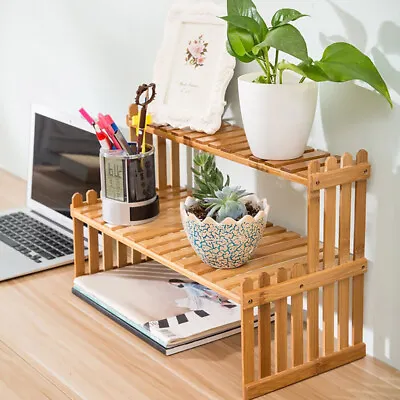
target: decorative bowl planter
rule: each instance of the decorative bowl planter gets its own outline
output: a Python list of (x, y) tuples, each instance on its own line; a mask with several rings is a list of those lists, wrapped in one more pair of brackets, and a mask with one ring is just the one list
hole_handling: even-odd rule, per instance
[(318, 89), (317, 83), (312, 81), (306, 81), (300, 84), (298, 80), (294, 80), (294, 75), (288, 73), (285, 77), (285, 84), (262, 84), (253, 82), (261, 73), (250, 73), (238, 77), (240, 107), (245, 131), (253, 155), (261, 159), (278, 160), (284, 160), (300, 157), (303, 153), (309, 137), (315, 114)]
[(247, 215), (237, 221), (231, 218), (225, 218), (222, 222), (218, 223), (212, 217), (206, 217), (202, 222), (193, 214), (187, 212), (187, 204), (193, 202), (192, 198), (187, 198), (186, 203), (182, 202), (180, 206), (182, 222), (189, 241), (197, 254), (203, 262), (215, 268), (222, 268), (226, 269), (239, 267), (248, 261), (255, 250), (263, 234), (265, 227), (270, 206), (267, 203), (266, 199), (260, 200), (254, 195), (245, 198), (246, 202), (250, 201), (260, 207), (260, 210), (255, 217)]

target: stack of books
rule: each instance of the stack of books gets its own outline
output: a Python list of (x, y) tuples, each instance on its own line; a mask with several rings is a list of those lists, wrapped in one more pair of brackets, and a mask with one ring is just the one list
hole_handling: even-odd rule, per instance
[[(239, 333), (240, 329), (240, 306), (209, 289), (183, 276), (156, 262), (147, 262), (130, 266), (75, 278), (72, 292), (166, 355), (170, 355)], [(257, 319), (255, 314), (255, 324)]]

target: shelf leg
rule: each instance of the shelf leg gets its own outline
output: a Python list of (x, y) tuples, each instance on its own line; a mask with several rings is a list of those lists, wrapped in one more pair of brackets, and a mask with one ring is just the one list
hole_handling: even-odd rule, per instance
[[(84, 245), (83, 222), (73, 217), (73, 231), (74, 253), (74, 268), (75, 278), (85, 274), (85, 266)], [(82, 207), (83, 203), (82, 195), (78, 193), (75, 193), (72, 198), (71, 208)]]
[(103, 268), (105, 271), (113, 268), (113, 255), (112, 238), (109, 236), (103, 233)]
[[(366, 180), (365, 180), (355, 182), (355, 198), (354, 249), (354, 260), (364, 257), (365, 247), (366, 212)], [(364, 274), (362, 274), (353, 278), (352, 314), (352, 326), (353, 346), (362, 343), (363, 339), (363, 311), (364, 301), (363, 297), (364, 287)], [(364, 150), (360, 150), (356, 157), (357, 164), (368, 162), (368, 153)]]
[[(243, 398), (247, 399), (246, 389), (246, 385), (254, 381), (254, 318), (254, 312), (253, 308), (245, 309), (242, 308), (241, 315), (241, 337), (242, 359), (242, 378)], [(253, 289), (253, 283), (251, 279), (246, 278), (242, 284), (242, 294)]]
[(137, 264), (141, 263), (142, 259), (142, 254), (138, 251), (134, 249), (132, 249), (132, 264)]
[(117, 242), (117, 267), (119, 268), (123, 267), (127, 265), (127, 246), (124, 244), (120, 242)]
[[(99, 272), (99, 261), (98, 240), (98, 236), (99, 232), (94, 228), (89, 226), (88, 231), (89, 235), (88, 236), (89, 241), (88, 245), (89, 251), (89, 263), (88, 261), (89, 269), (89, 274), (93, 274)], [(97, 193), (93, 190), (89, 190), (86, 194), (86, 200), (89, 205), (97, 204)]]

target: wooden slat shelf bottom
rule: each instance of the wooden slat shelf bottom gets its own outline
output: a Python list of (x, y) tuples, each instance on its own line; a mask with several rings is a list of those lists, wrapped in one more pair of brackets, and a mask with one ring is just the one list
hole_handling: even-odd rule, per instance
[(260, 243), (251, 259), (244, 265), (235, 269), (215, 269), (203, 263), (193, 250), (182, 227), (179, 208), (180, 202), (184, 200), (189, 193), (184, 189), (178, 190), (170, 188), (159, 192), (160, 202), (160, 214), (157, 219), (147, 224), (132, 227), (120, 226), (113, 226), (106, 224), (102, 218), (101, 200), (91, 205), (84, 204), (71, 210), (73, 217), (100, 231), (118, 241), (163, 264), (187, 277), (196, 281), (235, 301), (240, 302), (240, 285), (244, 278), (252, 278), (255, 282), (261, 271), (265, 271), (272, 274), (280, 267), (287, 267), (288, 272), (295, 263), (307, 264), (307, 238), (295, 232), (288, 231), (283, 227), (268, 223)]

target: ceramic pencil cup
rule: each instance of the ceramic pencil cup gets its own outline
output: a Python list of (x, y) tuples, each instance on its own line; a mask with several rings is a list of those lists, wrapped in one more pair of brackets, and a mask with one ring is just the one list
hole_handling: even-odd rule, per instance
[(156, 193), (155, 180), (155, 171), (154, 148), (150, 145), (146, 145), (146, 152), (142, 153), (136, 154), (136, 143), (130, 143), (131, 148), (134, 150), (135, 155), (129, 155), (125, 152), (121, 150), (110, 150), (100, 149), (100, 156), (101, 192), (103, 217), (104, 221), (113, 225), (137, 225), (150, 222), (156, 218), (159, 213), (159, 200)]

